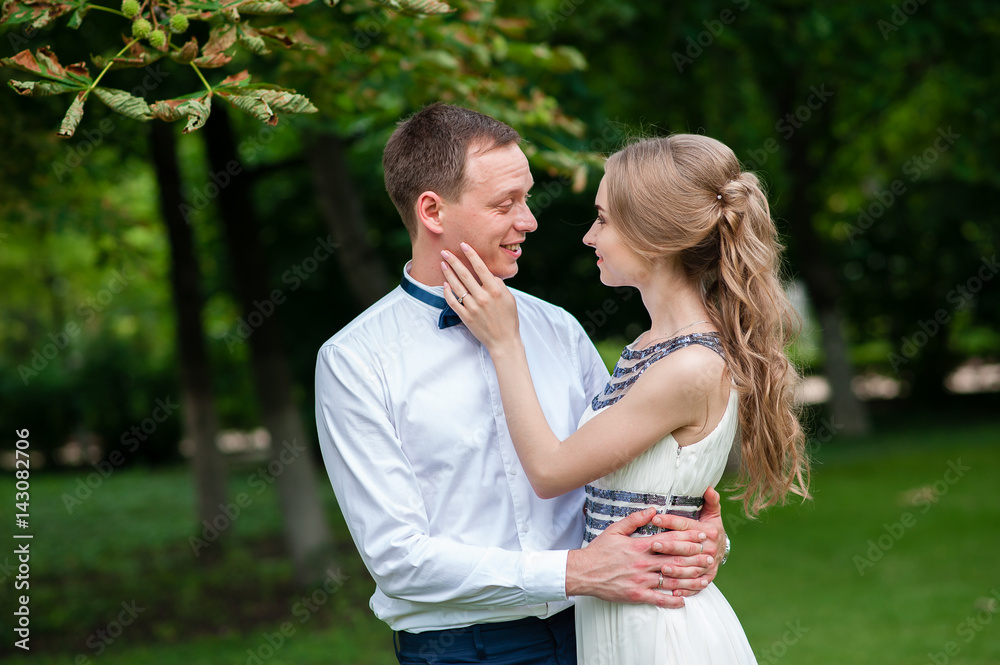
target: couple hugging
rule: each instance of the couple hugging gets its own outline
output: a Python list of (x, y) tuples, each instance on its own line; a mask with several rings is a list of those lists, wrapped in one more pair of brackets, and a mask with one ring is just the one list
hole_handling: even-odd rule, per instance
[(794, 316), (778, 280), (780, 245), (759, 180), (742, 169), (730, 148), (702, 135), (681, 135), (639, 141), (610, 156), (595, 199), (596, 219), (582, 241), (595, 251), (603, 284), (637, 287), (651, 319), (650, 329), (624, 349), (611, 376), (579, 323), (562, 309), (504, 285), (516, 273), (526, 235), (538, 226), (527, 204), (533, 180), (515, 129), (472, 110), (436, 103), (402, 122), (387, 143), (383, 158), (386, 187), (410, 235), (413, 253), (396, 288), (327, 341), (318, 352), (316, 380), (317, 425), (325, 465), (355, 543), (377, 586), (369, 606), (392, 630), (399, 663), (642, 664), (754, 663), (754, 656), (735, 613), (712, 582), (729, 549), (715, 489), (735, 439), (741, 447), (740, 497), (750, 515), (792, 493), (808, 496), (804, 437), (791, 403), (796, 372), (783, 354)]

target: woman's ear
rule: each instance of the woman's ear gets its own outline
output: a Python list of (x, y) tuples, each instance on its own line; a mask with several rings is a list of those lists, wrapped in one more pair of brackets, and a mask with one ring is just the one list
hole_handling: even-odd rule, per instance
[(420, 225), (432, 234), (438, 235), (442, 234), (444, 229), (441, 218), (441, 214), (443, 206), (443, 200), (436, 192), (430, 191), (426, 191), (419, 195), (416, 204), (417, 219)]

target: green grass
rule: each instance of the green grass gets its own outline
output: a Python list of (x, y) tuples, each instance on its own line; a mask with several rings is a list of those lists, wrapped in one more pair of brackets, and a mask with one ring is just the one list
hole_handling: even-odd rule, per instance
[[(828, 443), (817, 452), (813, 480), (814, 501), (770, 510), (754, 523), (743, 519), (737, 505), (727, 501), (725, 521), (734, 543), (732, 557), (716, 581), (738, 614), (761, 663), (919, 665), (931, 662), (927, 653), (944, 653), (950, 641), (959, 652), (947, 662), (974, 665), (1000, 664), (1000, 569), (1000, 496), (996, 482), (1000, 459), (1000, 424), (931, 425), (921, 422), (864, 440)], [(85, 474), (36, 474), (32, 481), (31, 656), (13, 649), (9, 627), (0, 646), (0, 660), (6, 664), (37, 663), (122, 665), (143, 662), (177, 665), (258, 663), (248, 649), (267, 664), (394, 663), (390, 632), (366, 607), (373, 585), (355, 553), (327, 482), (321, 484), (338, 545), (336, 555), (347, 583), (306, 615), (297, 604), (309, 591), (296, 590), (282, 549), (280, 516), (272, 490), (259, 494), (245, 483), (253, 467), (233, 472), (231, 493), (247, 492), (254, 501), (233, 524), (234, 543), (195, 558), (188, 543), (194, 515), (190, 477), (186, 470), (117, 470), (69, 513), (62, 497), (75, 491)], [(118, 617), (122, 603), (134, 600), (143, 611), (100, 655), (91, 636)], [(15, 595), (10, 578), (0, 584), (1, 625), (8, 627)], [(7, 473), (0, 482), (0, 501), (13, 503), (13, 481)], [(859, 562), (882, 537), (881, 557), (859, 570)], [(273, 655), (266, 639), (276, 642), (284, 623), (286, 635)], [(13, 557), (6, 546), (0, 553), (0, 566)], [(960, 475), (948, 469), (959, 464), (969, 468)], [(0, 536), (11, 543), (7, 524)]]
[[(390, 630), (372, 616), (366, 605), (374, 586), (355, 551), (328, 483), (323, 483), (323, 499), (337, 540), (336, 561), (347, 582), (335, 594), (295, 587), (283, 547), (280, 513), (272, 487), (261, 493), (247, 483), (255, 468), (233, 472), (230, 484), (231, 497), (243, 491), (253, 500), (232, 523), (233, 542), (224, 546), (215, 541), (196, 558), (188, 538), (197, 535), (191, 478), (186, 468), (159, 471), (117, 470), (98, 484), (94, 475), (89, 496), (80, 487), (87, 474), (36, 474), (31, 483), (31, 570), (32, 654), (22, 661), (7, 636), (0, 646), (0, 662), (67, 663), (82, 655), (88, 663), (247, 663), (249, 648), (267, 653), (266, 635), (274, 635), (286, 621), (289, 636), (268, 663), (327, 663), (333, 653), (339, 663), (393, 663)], [(104, 644), (99, 634), (133, 601), (141, 611), (111, 644)], [(14, 610), (15, 592), (9, 579), (0, 584), (0, 610), (6, 618)], [(13, 497), (14, 486), (8, 475), (0, 484), (0, 497)], [(317, 592), (319, 601), (309, 608), (301, 600)], [(65, 497), (80, 497), (79, 504)]]
[[(735, 509), (724, 519), (735, 544), (731, 560), (717, 581), (741, 619), (759, 658), (789, 630), (787, 623), (807, 629), (798, 641), (784, 647), (792, 663), (929, 663), (928, 653), (943, 652), (950, 641), (961, 650), (949, 663), (985, 664), (1000, 662), (1000, 621), (991, 621), (1000, 606), (1000, 496), (996, 484), (1000, 455), (1000, 426), (981, 425), (964, 428), (912, 429), (846, 445), (829, 444), (819, 452), (813, 483), (814, 502), (772, 510), (758, 522), (743, 521)], [(958, 626), (984, 609), (987, 625), (972, 637)], [(969, 468), (960, 476), (951, 465)]]

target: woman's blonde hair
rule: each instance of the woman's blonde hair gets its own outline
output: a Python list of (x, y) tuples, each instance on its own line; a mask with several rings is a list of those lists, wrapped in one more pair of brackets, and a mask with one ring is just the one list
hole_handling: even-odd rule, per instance
[(779, 278), (781, 246), (760, 181), (752, 172), (743, 172), (733, 151), (718, 141), (701, 135), (679, 134), (671, 137), (640, 140), (612, 155), (604, 165), (610, 220), (631, 250), (651, 261), (676, 253), (687, 274), (700, 285), (707, 308), (720, 333), (729, 369), (740, 396), (741, 468), (736, 488), (749, 516), (773, 504), (783, 503), (789, 492), (808, 498), (809, 470), (804, 437), (792, 393), (799, 374), (783, 352), (798, 330), (799, 319), (785, 294)]

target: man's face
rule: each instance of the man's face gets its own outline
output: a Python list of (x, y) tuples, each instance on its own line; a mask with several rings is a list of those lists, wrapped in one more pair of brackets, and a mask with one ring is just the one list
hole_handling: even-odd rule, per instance
[(517, 145), (511, 144), (484, 152), (477, 151), (477, 146), (471, 147), (467, 158), (463, 191), (459, 199), (444, 202), (441, 212), (444, 245), (458, 257), (465, 257), (459, 246), (462, 241), (473, 247), (494, 275), (504, 279), (514, 276), (517, 271), (517, 260), (521, 254), (521, 245), (527, 233), (537, 229), (537, 223), (527, 204), (528, 192), (534, 184), (525, 155)]

